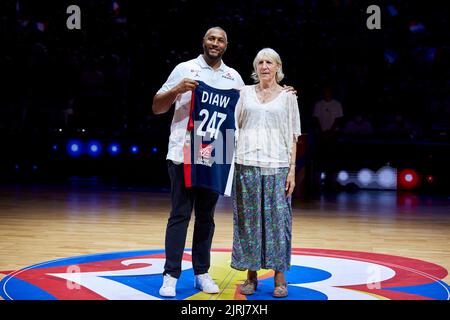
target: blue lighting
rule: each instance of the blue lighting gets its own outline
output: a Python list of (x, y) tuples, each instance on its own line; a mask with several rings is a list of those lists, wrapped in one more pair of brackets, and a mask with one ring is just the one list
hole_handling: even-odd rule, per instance
[(436, 55), (436, 50), (437, 52), (436, 48), (427, 48), (426, 50), (425, 57), (427, 61), (432, 61), (434, 60)]
[(388, 12), (391, 14), (389, 15), (396, 17), (394, 16), (398, 16), (398, 11), (394, 5), (388, 5)]
[(158, 148), (157, 147), (153, 147), (152, 149), (152, 153), (154, 153), (154, 154), (158, 152)]
[(53, 144), (52, 146), (52, 150), (57, 151), (58, 149), (58, 145), (57, 144)]
[(130, 148), (130, 152), (133, 154), (137, 154), (139, 151), (139, 150), (138, 146), (134, 145), (133, 144)]
[(102, 148), (100, 143), (96, 141), (90, 141), (88, 145), (88, 151), (89, 155), (95, 157), (101, 154)]
[(108, 152), (112, 155), (116, 155), (120, 153), (120, 148), (119, 144), (115, 143), (111, 143), (108, 148)]
[(81, 155), (82, 151), (82, 144), (80, 141), (76, 140), (72, 140), (67, 143), (67, 154), (68, 152), (69, 156), (76, 157)]
[(389, 49), (385, 49), (384, 54), (385, 61), (389, 63), (390, 64), (394, 64), (396, 61), (398, 57), (398, 54), (394, 51)]

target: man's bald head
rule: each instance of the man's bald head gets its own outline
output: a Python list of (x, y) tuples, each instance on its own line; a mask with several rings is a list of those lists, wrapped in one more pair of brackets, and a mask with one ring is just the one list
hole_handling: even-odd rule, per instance
[(207, 32), (205, 34), (204, 39), (206, 39), (211, 33), (216, 32), (220, 32), (222, 33), (225, 40), (228, 41), (227, 36), (227, 32), (226, 34), (225, 30), (218, 26), (208, 29)]

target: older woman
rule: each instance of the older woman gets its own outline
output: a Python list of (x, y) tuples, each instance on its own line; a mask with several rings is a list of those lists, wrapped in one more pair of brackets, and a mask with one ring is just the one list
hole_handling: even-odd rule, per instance
[(291, 209), (291, 197), (295, 184), (295, 162), (297, 137), (301, 134), (299, 110), (296, 95), (283, 89), (279, 83), (284, 77), (280, 56), (273, 49), (264, 48), (256, 56), (253, 63), (254, 70), (252, 77), (257, 84), (244, 87), (241, 91), (240, 99), (236, 108), (237, 138), (233, 204), (234, 219), (233, 245), (231, 267), (238, 270), (247, 270), (247, 280), (240, 287), (240, 293), (247, 295), (253, 294), (257, 288), (257, 271), (261, 269), (274, 269), (274, 297), (286, 297), (288, 293), (284, 272), (290, 268), (292, 216)]

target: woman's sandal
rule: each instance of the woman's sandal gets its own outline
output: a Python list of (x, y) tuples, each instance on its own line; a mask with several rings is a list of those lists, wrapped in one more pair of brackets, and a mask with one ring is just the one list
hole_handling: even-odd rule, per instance
[(283, 284), (276, 284), (273, 293), (273, 297), (280, 298), (282, 298), (288, 296), (288, 292), (287, 288), (286, 283), (281, 283)]
[(257, 288), (258, 282), (258, 280), (256, 279), (252, 280), (248, 279), (246, 279), (244, 283), (240, 287), (240, 293), (244, 295), (250, 295), (254, 294)]

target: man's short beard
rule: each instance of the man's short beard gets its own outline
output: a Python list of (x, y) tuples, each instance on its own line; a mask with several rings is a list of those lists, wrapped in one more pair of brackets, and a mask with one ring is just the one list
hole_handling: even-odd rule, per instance
[(206, 55), (209, 59), (214, 60), (219, 60), (221, 59), (224, 52), (220, 52), (217, 56), (212, 56), (209, 54), (209, 50), (204, 46), (204, 51), (205, 57)]

